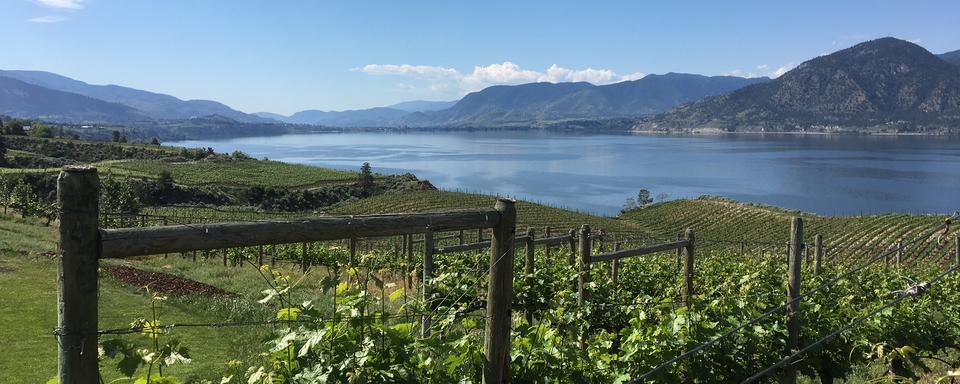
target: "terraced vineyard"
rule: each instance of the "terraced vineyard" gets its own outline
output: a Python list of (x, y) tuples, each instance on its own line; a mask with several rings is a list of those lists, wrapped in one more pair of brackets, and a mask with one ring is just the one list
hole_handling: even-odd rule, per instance
[[(337, 215), (355, 215), (391, 212), (401, 213), (412, 212), (425, 212), (456, 209), (483, 208), (493, 207), (496, 200), (493, 196), (458, 192), (436, 191), (417, 191), (413, 192), (387, 193), (361, 200), (345, 203), (331, 209), (327, 213)], [(602, 229), (609, 234), (625, 236), (641, 236), (649, 233), (648, 228), (634, 220), (624, 220), (587, 214), (530, 202), (522, 202), (517, 205), (518, 224), (522, 227), (534, 227), (538, 229), (548, 226), (558, 231), (565, 231), (588, 223), (595, 231)]]
[[(740, 203), (722, 198), (704, 197), (698, 199), (669, 201), (622, 214), (622, 219), (635, 221), (654, 232), (667, 235), (681, 232), (684, 228), (693, 228), (704, 242), (727, 243), (735, 245), (742, 240), (745, 244), (777, 245), (784, 244), (789, 237), (790, 219), (797, 215), (804, 219), (804, 231), (808, 236), (807, 243), (812, 242), (813, 235), (822, 234), (828, 255), (844, 258), (876, 254), (896, 246), (896, 241), (901, 238), (904, 244), (945, 220), (945, 216), (923, 215), (890, 214), (863, 216), (834, 216), (828, 217), (785, 210), (780, 208)], [(942, 235), (905, 250), (904, 259), (908, 261), (929, 260), (938, 261), (947, 258), (955, 246)]]
[(244, 160), (227, 160), (219, 159), (172, 163), (159, 160), (136, 160), (111, 164), (110, 168), (156, 176), (163, 171), (169, 171), (177, 183), (187, 185), (204, 185), (255, 186), (282, 188), (307, 188), (315, 186), (354, 183), (358, 175), (354, 172), (272, 161)]

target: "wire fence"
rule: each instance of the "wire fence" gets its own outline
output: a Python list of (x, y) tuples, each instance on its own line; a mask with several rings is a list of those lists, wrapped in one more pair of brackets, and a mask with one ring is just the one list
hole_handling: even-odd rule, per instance
[[(951, 221), (959, 217), (955, 214), (939, 225), (927, 230), (911, 239), (890, 244), (880, 244), (876, 241), (862, 242), (855, 244), (833, 244), (822, 247), (823, 257), (847, 268), (815, 287), (779, 304), (709, 340), (689, 348), (681, 354), (665, 361), (629, 382), (638, 383), (682, 360), (686, 359), (795, 304), (825, 290), (882, 261), (886, 263), (895, 255), (900, 262), (910, 260), (917, 263), (927, 257), (941, 261), (952, 252), (943, 240), (949, 233)], [(168, 331), (179, 328), (209, 328), (271, 326), (301, 324), (321, 324), (333, 322), (407, 320), (418, 317), (446, 318), (450, 316), (486, 319), (482, 314), (459, 312), (465, 309), (478, 309), (475, 304), (481, 301), (479, 296), (469, 305), (456, 308), (452, 305), (439, 314), (435, 309), (389, 314), (385, 313), (351, 316), (332, 316), (301, 321), (280, 319), (273, 320), (199, 323), (175, 323), (155, 327), (139, 326), (98, 330), (99, 335), (117, 335)], [(790, 363), (800, 356), (825, 344), (843, 332), (852, 328), (881, 312), (921, 293), (957, 269), (952, 267), (925, 283), (912, 286), (916, 293), (903, 294), (800, 349), (794, 353), (759, 371), (743, 382), (753, 382)], [(715, 238), (697, 238), (697, 249), (740, 251), (741, 256), (765, 256), (786, 257), (792, 245), (785, 241), (762, 241)], [(349, 267), (371, 270), (394, 270), (408, 275), (417, 270), (403, 255), (410, 248), (409, 239), (389, 238), (364, 241), (373, 245), (364, 252), (372, 252), (371, 248), (382, 249), (385, 243), (393, 247), (393, 261), (383, 264), (384, 259), (367, 258), (367, 264), (356, 263), (351, 253)], [(446, 303), (459, 303), (472, 292), (479, 292), (483, 287), (487, 273), (494, 265), (485, 265), (485, 259), (481, 257), (462, 274), (477, 277), (460, 290), (449, 290), (442, 298), (425, 298), (424, 306)], [(142, 226), (157, 225), (184, 225), (203, 232), (205, 222), (214, 222), (217, 218), (152, 215), (138, 215), (134, 217)], [(657, 236), (615, 233), (608, 233), (597, 237), (600, 251), (612, 244), (626, 244), (639, 245), (676, 241), (669, 236)], [(626, 302), (602, 302), (592, 304), (596, 309), (627, 308), (633, 310), (659, 305), (682, 305), (680, 300), (651, 300)], [(301, 265), (305, 269), (322, 264), (307, 255), (314, 247), (300, 244), (300, 259), (276, 258), (276, 249), (272, 250), (271, 264)], [(777, 295), (783, 292), (762, 292), (739, 296), (723, 295), (725, 299), (750, 300), (762, 295)], [(252, 263), (252, 258), (240, 251), (236, 263), (248, 263), (259, 268), (259, 263)], [(710, 298), (707, 293), (692, 296), (697, 299)], [(344, 243), (336, 242), (338, 250), (343, 251)], [(499, 263), (507, 255), (500, 255), (493, 264)], [(109, 220), (114, 213), (104, 214), (104, 220)], [(263, 261), (263, 248), (259, 251), (259, 261)], [(264, 219), (245, 219), (238, 220), (257, 222)], [(674, 280), (680, 275), (678, 267), (674, 272)], [(856, 257), (866, 253), (874, 256)]]

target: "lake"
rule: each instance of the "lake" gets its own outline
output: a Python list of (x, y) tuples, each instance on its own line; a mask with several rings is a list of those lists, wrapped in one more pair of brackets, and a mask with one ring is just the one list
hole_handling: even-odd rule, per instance
[(741, 201), (768, 204), (827, 215), (848, 215), (891, 212), (920, 213), (951, 213), (960, 208), (960, 142), (957, 138), (905, 136), (750, 135), (696, 136), (592, 135), (531, 131), (523, 132), (480, 132), (356, 133), (308, 134), (174, 142), (166, 144), (189, 147), (211, 147), (220, 152), (242, 151), (256, 157), (296, 163), (355, 170), (366, 160), (377, 173), (398, 173), (411, 172), (443, 189), (498, 194), (601, 214), (615, 215), (629, 197), (634, 197), (642, 187), (669, 199), (716, 195)]

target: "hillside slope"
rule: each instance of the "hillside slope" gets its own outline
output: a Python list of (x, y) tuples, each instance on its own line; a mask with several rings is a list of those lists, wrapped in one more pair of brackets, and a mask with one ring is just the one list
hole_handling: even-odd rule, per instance
[(452, 107), (440, 111), (411, 114), (403, 119), (404, 124), (420, 126), (455, 126), (518, 125), (576, 119), (604, 119), (626, 117), (635, 117), (662, 112), (681, 104), (732, 91), (748, 85), (766, 82), (767, 78), (745, 78), (726, 76), (706, 76), (687, 74), (670, 73), (663, 75), (650, 75), (638, 80), (597, 86), (585, 82), (571, 83), (534, 83), (510, 86), (493, 86), (467, 95)]
[[(207, 100), (182, 100), (170, 95), (145, 91), (116, 85), (94, 85), (50, 72), (36, 71), (12, 71), (0, 70), (0, 75), (12, 78), (41, 87), (64, 92), (69, 92), (112, 103), (122, 104), (140, 111), (143, 114), (155, 119), (184, 119), (212, 115), (218, 115), (242, 122), (267, 122), (268, 120), (235, 110), (219, 102)], [(42, 108), (42, 104), (32, 106), (33, 109)], [(123, 116), (118, 116), (121, 121)]]
[(639, 123), (637, 130), (669, 130), (695, 128), (717, 128), (728, 131), (792, 131), (809, 129), (852, 128), (892, 129), (904, 131), (931, 131), (956, 127), (960, 122), (960, 70), (915, 44), (892, 38), (881, 38), (807, 61), (773, 81), (744, 88), (731, 93), (680, 107), (668, 113)]
[(4, 76), (0, 76), (0, 115), (28, 118), (39, 118), (51, 121), (77, 121), (81, 122), (96, 121), (116, 121), (127, 122), (148, 119), (145, 115), (133, 108), (120, 104), (108, 102), (73, 93), (54, 90), (42, 87)]

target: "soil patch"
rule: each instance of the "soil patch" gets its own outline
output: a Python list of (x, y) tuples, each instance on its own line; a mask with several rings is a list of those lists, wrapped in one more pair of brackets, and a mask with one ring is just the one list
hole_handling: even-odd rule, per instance
[(231, 297), (236, 295), (216, 287), (193, 280), (162, 272), (150, 272), (127, 266), (111, 266), (104, 268), (111, 276), (127, 284), (139, 287), (148, 287), (150, 291), (180, 295), (193, 294), (198, 294), (209, 297)]

